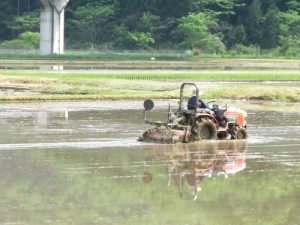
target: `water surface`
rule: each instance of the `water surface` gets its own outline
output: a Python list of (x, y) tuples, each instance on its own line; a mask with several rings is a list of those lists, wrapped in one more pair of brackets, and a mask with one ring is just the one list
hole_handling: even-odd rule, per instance
[(142, 102), (135, 102), (131, 104), (118, 102), (82, 102), (72, 103), (56, 103), (0, 104), (0, 111), (0, 224), (176, 224), (204, 225), (237, 224), (285, 224), (294, 225), (299, 224), (300, 190), (299, 173), (300, 163), (300, 112), (248, 110), (249, 137), (248, 141), (219, 141), (196, 144), (161, 145), (157, 144), (141, 143), (136, 140), (145, 128), (143, 121)]

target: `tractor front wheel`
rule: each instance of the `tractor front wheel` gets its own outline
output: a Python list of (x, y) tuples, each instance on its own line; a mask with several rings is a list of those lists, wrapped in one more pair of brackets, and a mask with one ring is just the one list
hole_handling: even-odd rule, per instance
[(247, 139), (248, 135), (248, 133), (246, 129), (242, 127), (236, 127), (231, 134), (231, 136), (232, 134), (231, 139)]

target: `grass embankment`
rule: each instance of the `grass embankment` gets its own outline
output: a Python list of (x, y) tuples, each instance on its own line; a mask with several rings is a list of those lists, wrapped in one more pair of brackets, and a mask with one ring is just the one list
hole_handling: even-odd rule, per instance
[[(0, 53), (0, 59), (10, 59), (17, 60), (15, 59), (26, 60), (80, 60), (84, 61), (88, 60), (93, 61), (99, 61), (97, 60), (106, 61), (132, 60), (139, 61), (148, 60), (152, 57), (154, 57), (158, 60), (189, 60), (193, 58), (193, 55), (187, 54), (183, 51), (147, 51), (132, 51), (128, 50), (120, 51), (111, 51), (89, 50), (84, 51), (76, 50), (72, 51), (68, 50), (65, 50), (64, 54), (55, 54), (45, 55), (41, 56), (38, 50), (28, 51), (24, 50), (22, 53), (22, 50), (18, 51), (19, 50), (13, 51), (12, 49), (11, 53)], [(222, 58), (222, 56), (206, 55), (202, 57), (218, 58)]]
[(65, 50), (63, 54), (55, 54), (45, 55), (41, 56), (38, 49), (13, 49), (0, 52), (0, 59), (27, 60), (80, 60), (84, 61), (88, 60), (95, 61), (118, 61), (120, 60), (125, 61), (132, 60), (139, 61), (148, 60), (153, 57), (157, 60), (163, 61), (167, 61), (171, 60), (178, 61), (186, 60), (191, 61), (196, 61), (204, 59), (271, 59), (292, 59), (299, 60), (299, 56), (281, 56), (272, 54), (272, 52), (262, 52), (258, 55), (255, 51), (251, 54), (203, 54), (205, 53), (198, 54), (191, 51), (177, 50), (122, 50), (118, 51), (110, 50)]
[[(92, 100), (101, 99), (143, 99), (147, 98), (160, 99), (178, 98), (179, 94), (179, 88), (182, 82), (192, 81), (198, 83), (203, 93), (200, 98), (207, 99), (245, 99), (293, 102), (300, 102), (300, 90), (299, 85), (292, 85), (289, 83), (276, 84), (276, 85), (263, 84), (259, 81), (300, 81), (300, 73), (296, 72), (282, 72), (278, 71), (272, 72), (265, 71), (259, 72), (226, 71), (198, 72), (194, 71), (178, 72), (165, 71), (161, 72), (157, 71), (109, 71), (95, 73), (91, 72), (33, 72), (11, 71), (1, 71), (0, 86), (5, 87), (0, 94), (0, 101), (44, 100), (79, 100), (88, 99)], [(247, 83), (238, 83), (234, 81), (242, 81)], [(228, 83), (218, 81), (232, 81)], [(188, 91), (187, 96), (192, 92)]]

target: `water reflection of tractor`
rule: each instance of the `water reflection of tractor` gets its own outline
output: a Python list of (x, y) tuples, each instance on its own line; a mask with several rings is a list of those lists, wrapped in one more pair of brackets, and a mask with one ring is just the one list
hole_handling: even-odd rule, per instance
[[(247, 150), (247, 140), (231, 140), (229, 141), (219, 141), (215, 142), (209, 141), (204, 141), (200, 143), (179, 144), (173, 145), (167, 145), (162, 149), (155, 146), (147, 146), (147, 152), (152, 161), (156, 160), (162, 162), (167, 166), (168, 176), (168, 186), (171, 186), (172, 181), (177, 186), (180, 198), (189, 198), (195, 201), (198, 197), (198, 194), (201, 189), (201, 185), (204, 180), (209, 178), (213, 179), (217, 176), (223, 176), (227, 179), (232, 174), (234, 174), (246, 168), (244, 152)], [(151, 182), (156, 176), (145, 170), (144, 175), (144, 182)], [(149, 164), (148, 168), (152, 166)]]
[[(213, 101), (209, 102), (206, 104), (199, 99), (199, 87), (194, 83), (183, 83), (180, 88), (180, 97), (178, 110), (174, 113), (172, 111), (170, 105), (169, 106), (168, 118), (166, 122), (155, 122), (147, 120), (147, 112), (153, 109), (154, 105), (153, 101), (149, 99), (144, 102), (144, 106), (145, 110), (144, 115), (144, 122), (155, 126), (154, 127), (145, 131), (139, 139), (141, 141), (168, 143), (174, 143), (178, 142), (187, 143), (196, 141), (220, 139), (247, 139), (247, 125), (245, 119), (247, 115), (245, 111), (239, 109), (226, 107), (222, 108), (216, 104), (210, 105)], [(184, 88), (187, 86), (193, 87), (195, 95), (186, 103), (184, 97)]]

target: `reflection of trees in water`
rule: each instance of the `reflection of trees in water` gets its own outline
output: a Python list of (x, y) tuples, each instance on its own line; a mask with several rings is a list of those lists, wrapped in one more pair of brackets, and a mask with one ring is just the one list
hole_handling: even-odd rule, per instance
[[(237, 172), (245, 168), (245, 162), (244, 153), (247, 149), (247, 141), (243, 140), (230, 141), (226, 140), (227, 141), (205, 141), (196, 143), (168, 145), (162, 149), (154, 148), (149, 147), (147, 153), (156, 159), (163, 162), (166, 164), (169, 178), (168, 185), (171, 186), (171, 179), (178, 188), (179, 194), (182, 198), (189, 196), (194, 200), (198, 198), (198, 193), (201, 189), (200, 184), (208, 177), (213, 177), (223, 175), (228, 179), (228, 174)], [(144, 171), (144, 182), (151, 182), (154, 176), (148, 172)]]

